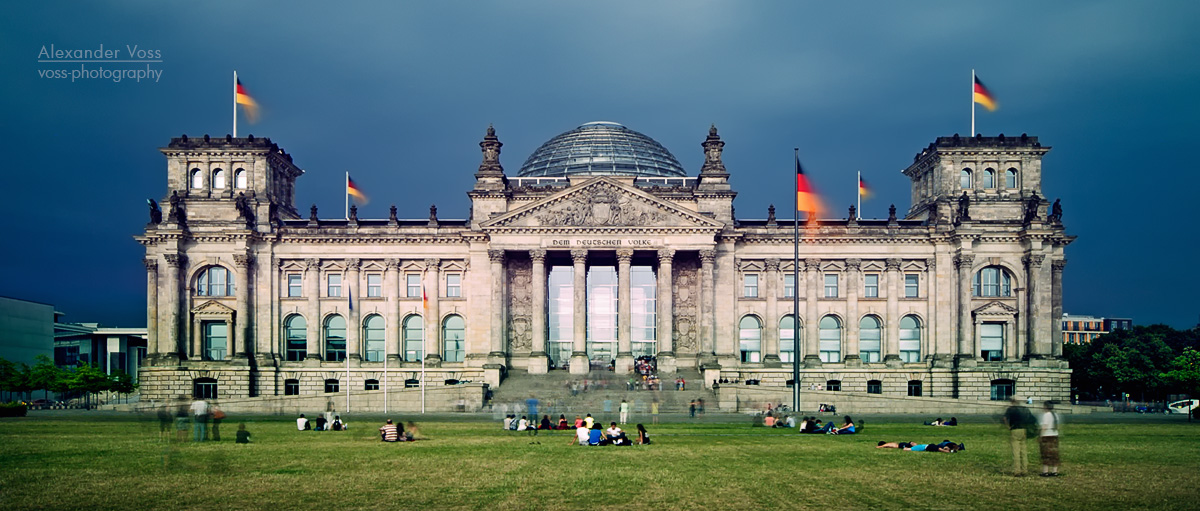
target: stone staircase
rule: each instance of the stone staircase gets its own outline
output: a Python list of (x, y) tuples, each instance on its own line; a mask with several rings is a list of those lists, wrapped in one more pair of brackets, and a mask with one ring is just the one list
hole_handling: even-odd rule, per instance
[[(605, 422), (617, 420), (620, 402), (624, 399), (630, 404), (630, 423), (650, 419), (652, 402), (658, 401), (660, 414), (688, 413), (690, 400), (703, 399), (708, 410), (717, 411), (714, 393), (702, 387), (700, 373), (694, 370), (680, 370), (673, 375), (661, 374), (663, 390), (630, 390), (627, 382), (636, 376), (632, 374), (615, 374), (607, 370), (595, 370), (585, 375), (574, 375), (562, 370), (553, 370), (546, 374), (532, 374), (516, 369), (510, 371), (500, 386), (494, 389), (491, 411), (499, 419), (507, 412), (519, 416), (526, 414), (526, 402), (531, 396), (539, 399), (538, 416), (549, 415), (555, 423), (560, 414), (567, 416), (568, 421), (573, 421), (575, 415), (583, 416), (588, 413)], [(678, 375), (686, 380), (686, 391), (676, 391), (674, 381)], [(572, 383), (578, 388), (572, 392)]]

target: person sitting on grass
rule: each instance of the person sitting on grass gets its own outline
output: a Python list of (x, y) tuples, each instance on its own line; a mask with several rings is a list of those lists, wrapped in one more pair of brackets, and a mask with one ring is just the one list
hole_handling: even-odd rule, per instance
[(838, 435), (855, 434), (858, 429), (849, 415), (843, 417), (845, 422), (841, 427), (834, 428), (830, 433), (833, 434)]
[(568, 445), (571, 445), (577, 442), (579, 445), (584, 446), (588, 445), (590, 433), (590, 430), (582, 425), (582, 421), (576, 428), (575, 436), (569, 441)]
[(553, 429), (551, 423), (550, 419), (548, 415), (544, 415), (537, 429), (545, 430), (549, 430)]
[(399, 432), (396, 425), (394, 425), (392, 419), (387, 419), (386, 424), (379, 429), (381, 436), (381, 440), (385, 442), (395, 442), (399, 441)]
[(765, 416), (763, 420), (763, 425), (766, 427), (771, 427), (771, 428), (775, 427), (776, 420), (772, 413), (768, 411)]
[(821, 426), (821, 421), (815, 417), (809, 417), (806, 421), (806, 425), (801, 431), (801, 433), (812, 434), (820, 433), (825, 428)]
[(566, 417), (565, 419), (565, 414), (560, 414), (560, 419), (559, 417), (557, 429), (562, 430), (568, 430), (568, 423)]
[(314, 431), (325, 431), (326, 429), (327, 421), (324, 417), (319, 415), (315, 420), (315, 426)]
[(308, 420), (304, 414), (300, 414), (296, 422), (298, 430), (301, 431), (310, 430), (310, 425)]
[(605, 432), (605, 438), (611, 445), (631, 445), (623, 430), (617, 426), (616, 422), (611, 422), (609, 427)]
[(642, 424), (638, 423), (636, 427), (638, 435), (638, 445), (649, 445), (651, 442), (648, 433)]
[(341, 420), (340, 416), (335, 416), (334, 420), (330, 426), (331, 431), (344, 431), (346, 428), (346, 424)]
[(237, 430), (235, 443), (242, 444), (246, 444), (250, 443), (250, 433), (247, 431), (244, 423), (240, 423)]
[(598, 446), (607, 445), (607, 441), (604, 437), (603, 432), (599, 423), (593, 423), (592, 427), (589, 431), (588, 446)]

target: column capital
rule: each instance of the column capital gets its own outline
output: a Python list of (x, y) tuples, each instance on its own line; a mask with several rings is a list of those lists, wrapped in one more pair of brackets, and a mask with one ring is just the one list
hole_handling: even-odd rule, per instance
[(779, 270), (780, 262), (779, 258), (768, 258), (764, 260), (765, 270), (771, 272), (775, 272)]
[(1023, 257), (1022, 261), (1027, 268), (1034, 269), (1041, 267), (1045, 259), (1045, 255), (1041, 254), (1030, 254)]
[(706, 264), (711, 265), (715, 260), (716, 254), (714, 249), (704, 249), (699, 251), (699, 254), (702, 264)]
[(579, 264), (586, 263), (588, 252), (586, 249), (573, 249), (570, 251), (570, 255), (574, 263)]
[(158, 269), (158, 263), (156, 259), (150, 258), (148, 257), (143, 260), (144, 265), (148, 272), (152, 273), (156, 273)]
[(931, 272), (935, 270), (936, 266), (936, 258), (926, 258), (926, 265), (927, 271)]
[(233, 257), (235, 264), (238, 268), (247, 268), (252, 264), (254, 259), (252, 255), (246, 254), (234, 254)]
[(616, 251), (618, 264), (627, 265), (631, 263), (634, 252), (632, 249), (620, 249)]
[(395, 258), (385, 259), (385, 266), (387, 270), (398, 270), (400, 267), (400, 260)]
[(426, 269), (440, 269), (441, 260), (438, 258), (428, 258), (424, 260)]
[(954, 261), (956, 268), (961, 268), (965, 267), (969, 270), (972, 265), (975, 257), (973, 254), (960, 254), (955, 256)]
[(675, 253), (674, 249), (667, 248), (663, 248), (658, 250), (658, 255), (660, 263), (664, 263), (668, 264), (672, 263)]
[(886, 258), (885, 263), (886, 269), (890, 271), (894, 271), (899, 270), (902, 263), (902, 259), (898, 258)]
[(819, 271), (819, 267), (822, 260), (819, 258), (804, 258), (805, 269), (808, 271)]
[(306, 270), (315, 270), (319, 269), (320, 265), (320, 260), (316, 258), (309, 258), (304, 260)]
[(505, 256), (506, 254), (505, 250), (499, 249), (489, 249), (487, 253), (488, 253), (489, 260), (493, 263), (503, 263), (505, 260)]
[(343, 261), (348, 271), (359, 271), (361, 264), (361, 259), (357, 258), (348, 258)]
[(544, 263), (547, 252), (545, 249), (540, 248), (530, 249), (529, 253), (531, 260), (535, 263)]
[(1067, 259), (1057, 259), (1052, 261), (1052, 270), (1057, 273), (1061, 273), (1064, 269), (1067, 262)]
[(857, 258), (849, 258), (845, 260), (846, 269), (850, 271), (858, 271), (861, 266), (861, 259)]
[(186, 264), (187, 259), (185, 255), (181, 254), (164, 254), (164, 258), (166, 261), (169, 267), (177, 269)]

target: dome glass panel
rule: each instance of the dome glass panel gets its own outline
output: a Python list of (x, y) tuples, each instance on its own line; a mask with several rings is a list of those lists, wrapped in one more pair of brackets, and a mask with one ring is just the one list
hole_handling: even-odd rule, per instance
[(590, 122), (552, 138), (537, 149), (524, 163), (518, 173), (517, 177), (562, 177), (576, 175), (616, 175), (646, 177), (684, 177), (686, 173), (675, 157), (659, 143), (643, 134), (612, 122)]

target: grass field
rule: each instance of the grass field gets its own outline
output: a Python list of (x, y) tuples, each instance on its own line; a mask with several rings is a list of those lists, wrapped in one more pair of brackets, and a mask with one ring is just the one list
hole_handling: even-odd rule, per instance
[[(651, 425), (653, 445), (628, 447), (568, 447), (569, 431), (535, 436), (502, 431), (495, 422), (478, 420), (419, 422), (424, 441), (398, 444), (379, 443), (374, 419), (358, 418), (347, 432), (296, 432), (291, 417), (244, 418), (254, 443), (240, 446), (231, 442), (239, 420), (231, 417), (222, 426), (223, 442), (185, 443), (159, 440), (158, 421), (118, 415), (56, 414), (43, 412), (27, 418), (0, 419), (0, 501), (6, 509), (259, 509), (294, 510), (515, 509), (782, 509), (1200, 509), (1200, 424), (1164, 419), (1110, 423), (1095, 421), (1067, 423), (1062, 434), (1063, 478), (1012, 477), (1007, 433), (985, 418), (953, 428), (920, 427), (920, 418), (868, 420), (865, 432), (855, 436), (798, 435), (791, 431), (754, 428), (738, 417)], [(877, 440), (939, 441), (945, 438), (966, 443), (967, 450), (953, 455), (874, 449)], [(1038, 472), (1036, 442), (1029, 441), (1031, 472)]]

